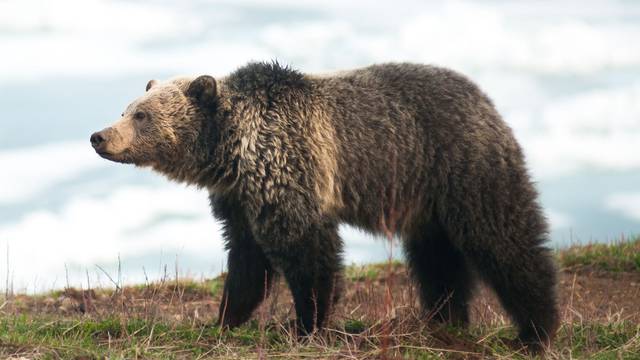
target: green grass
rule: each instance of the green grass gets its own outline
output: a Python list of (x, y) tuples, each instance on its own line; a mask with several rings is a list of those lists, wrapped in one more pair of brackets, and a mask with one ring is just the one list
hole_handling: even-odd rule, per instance
[[(379, 338), (365, 335), (341, 335), (337, 330), (329, 335), (329, 343), (320, 338), (300, 342), (283, 329), (276, 327), (267, 327), (262, 330), (256, 321), (232, 331), (221, 331), (219, 327), (181, 323), (150, 323), (141, 319), (106, 318), (99, 321), (88, 319), (62, 320), (50, 317), (18, 316), (0, 319), (0, 357), (12, 355), (32, 356), (45, 359), (121, 359), (144, 358), (180, 359), (207, 358), (254, 358), (259, 353), (286, 358), (325, 358), (329, 356), (340, 357), (350, 354), (359, 358), (376, 358), (382, 351)], [(549, 354), (549, 358), (637, 359), (640, 354), (640, 326), (624, 322), (616, 322), (609, 324), (588, 323), (564, 325), (560, 330), (553, 350)], [(482, 337), (482, 343), (469, 350), (444, 349), (433, 345), (429, 333), (405, 335), (406, 340), (389, 347), (388, 354), (409, 359), (432, 359), (467, 354), (484, 354), (499, 358), (527, 359), (524, 355), (515, 353), (502, 340), (513, 335), (512, 329), (495, 329), (484, 327), (475, 327), (468, 331), (453, 329), (445, 330), (448, 334), (470, 342)], [(360, 340), (360, 346), (356, 348), (347, 347), (348, 342), (358, 343), (352, 339)], [(366, 330), (367, 326), (362, 323), (358, 330)]]
[[(603, 324), (594, 322), (563, 324), (558, 333), (552, 350), (549, 355), (550, 358), (567, 359), (640, 359), (640, 325), (621, 321)], [(490, 337), (485, 341), (488, 347), (495, 350), (495, 355), (510, 356), (516, 359), (527, 359), (528, 357), (521, 354), (510, 354), (510, 348), (504, 344), (503, 339), (513, 336), (511, 329), (505, 329)], [(480, 329), (478, 336), (488, 329)]]
[[(45, 317), (20, 316), (0, 319), (0, 344), (4, 344), (9, 349), (25, 349), (25, 353), (39, 354), (46, 358), (54, 358), (69, 359), (73, 357), (123, 359), (146, 357), (179, 358), (191, 358), (201, 356), (215, 348), (218, 355), (240, 351), (247, 354), (256, 340), (261, 338), (256, 327), (249, 325), (233, 331), (221, 332), (220, 328), (183, 323), (149, 322), (142, 319), (109, 317), (101, 320), (87, 319), (61, 320), (54, 317)], [(267, 333), (266, 339), (270, 347), (277, 348), (277, 337)], [(0, 350), (0, 355), (9, 355)]]
[(558, 251), (558, 257), (561, 265), (566, 268), (573, 268), (586, 267), (598, 270), (619, 272), (622, 271), (640, 271), (640, 237), (635, 237), (625, 241), (617, 241), (607, 244), (596, 243), (587, 245), (575, 246)]
[[(224, 274), (214, 279), (204, 279), (200, 281), (188, 278), (182, 279), (177, 283), (174, 281), (168, 281), (167, 284), (163, 284), (163, 286), (175, 286), (182, 294), (204, 294), (217, 295), (222, 291), (224, 283)], [(153, 284), (144, 284), (134, 285), (132, 288), (139, 290), (145, 290), (160, 285), (152, 283)]]
[(0, 357), (10, 355), (10, 349), (24, 349), (24, 353), (38, 354), (46, 358), (56, 358), (67, 359), (82, 356), (89, 358), (129, 359), (134, 358), (194, 358), (207, 355), (217, 358), (226, 356), (233, 357), (239, 354), (251, 355), (260, 345), (274, 352), (286, 349), (286, 332), (266, 328), (261, 330), (256, 321), (230, 331), (221, 331), (220, 327), (184, 322), (150, 322), (145, 319), (109, 317), (100, 320), (90, 319), (61, 319), (49, 316), (21, 316), (0, 319)]
[(347, 280), (354, 281), (371, 281), (379, 279), (379, 278), (390, 270), (393, 272), (404, 269), (404, 263), (398, 260), (394, 260), (390, 262), (372, 264), (360, 265), (352, 265), (347, 267), (345, 272)]

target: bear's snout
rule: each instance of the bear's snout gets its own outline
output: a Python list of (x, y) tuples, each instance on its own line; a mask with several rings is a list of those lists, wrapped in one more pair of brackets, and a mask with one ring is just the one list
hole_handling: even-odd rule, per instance
[(110, 133), (109, 129), (106, 129), (101, 131), (93, 133), (90, 138), (90, 141), (93, 148), (99, 153), (104, 151), (108, 142), (109, 133)]
[[(122, 126), (124, 123), (117, 123), (114, 125), (94, 133), (90, 137), (90, 142), (96, 153), (105, 159), (118, 162), (125, 162), (129, 161), (125, 153), (131, 145), (133, 134), (131, 134), (133, 129), (126, 129), (126, 126)], [(129, 138), (124, 138), (121, 129), (129, 130), (130, 136)], [(120, 131), (118, 128), (120, 125)]]

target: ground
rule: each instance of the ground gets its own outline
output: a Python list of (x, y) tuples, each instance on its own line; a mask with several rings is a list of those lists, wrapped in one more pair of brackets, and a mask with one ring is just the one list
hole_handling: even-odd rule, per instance
[[(404, 265), (398, 261), (389, 263), (348, 267), (345, 295), (330, 320), (330, 328), (308, 339), (300, 340), (293, 336), (290, 325), (295, 312), (285, 286), (281, 283), (279, 289), (258, 311), (251, 322), (233, 331), (224, 331), (211, 325), (217, 312), (224, 276), (209, 280), (177, 279), (168, 276), (160, 282), (115, 289), (68, 289), (35, 296), (8, 294), (0, 298), (0, 357), (69, 359), (128, 358), (283, 358), (420, 359), (443, 358), (528, 358), (507, 346), (515, 331), (491, 292), (481, 286), (472, 306), (472, 327), (466, 330), (429, 325), (419, 317), (415, 288), (409, 283)], [(578, 246), (559, 251), (557, 255), (562, 268), (559, 289), (563, 321), (557, 339), (547, 353), (548, 358), (640, 359), (640, 238), (607, 245)]]

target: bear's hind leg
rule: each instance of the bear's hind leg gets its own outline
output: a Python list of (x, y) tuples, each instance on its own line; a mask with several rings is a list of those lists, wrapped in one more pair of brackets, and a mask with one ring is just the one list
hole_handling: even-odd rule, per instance
[(480, 241), (476, 242), (476, 246), (469, 247), (469, 258), (473, 260), (476, 269), (494, 290), (503, 306), (519, 327), (519, 340), (534, 352), (543, 351), (555, 334), (558, 324), (558, 314), (555, 291), (556, 279), (556, 269), (550, 250), (541, 245), (541, 241), (532, 241), (528, 246), (526, 241), (517, 242), (506, 239), (501, 241), (497, 238), (487, 244)]
[(458, 325), (465, 326), (469, 323), (468, 304), (473, 288), (473, 279), (463, 254), (452, 244), (443, 228), (436, 221), (429, 221), (416, 228), (405, 240), (404, 247), (411, 274), (418, 284), (422, 305), (424, 309), (434, 320), (452, 323)]

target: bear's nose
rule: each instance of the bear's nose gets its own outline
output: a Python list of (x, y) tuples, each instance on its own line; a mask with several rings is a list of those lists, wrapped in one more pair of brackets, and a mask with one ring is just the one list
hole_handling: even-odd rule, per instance
[(94, 149), (99, 150), (105, 143), (107, 139), (104, 131), (99, 131), (101, 132), (96, 132), (91, 135), (90, 140), (91, 144)]

